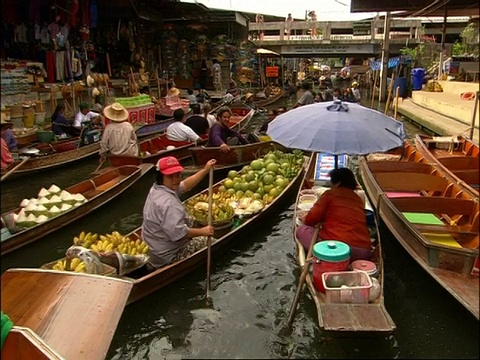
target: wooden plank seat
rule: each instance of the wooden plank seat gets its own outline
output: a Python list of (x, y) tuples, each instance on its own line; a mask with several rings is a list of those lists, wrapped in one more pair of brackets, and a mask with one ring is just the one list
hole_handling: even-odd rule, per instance
[(471, 216), (476, 208), (473, 200), (456, 199), (438, 196), (439, 197), (422, 197), (418, 198), (414, 197), (394, 198), (390, 199), (393, 205), (401, 212), (423, 213), (442, 214), (448, 214), (449, 216), (458, 215), (462, 215)]
[(438, 176), (421, 173), (399, 172), (381, 172), (379, 173), (375, 173), (375, 177), (380, 187), (382, 187), (384, 191), (403, 191), (414, 192), (423, 190), (443, 193), (449, 184), (449, 180)]

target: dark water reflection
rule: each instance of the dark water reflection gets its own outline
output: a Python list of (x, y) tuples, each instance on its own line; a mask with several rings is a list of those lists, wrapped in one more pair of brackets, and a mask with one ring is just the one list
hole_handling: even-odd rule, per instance
[[(213, 306), (207, 307), (204, 299), (206, 270), (204, 265), (181, 279), (125, 309), (113, 339), (107, 359), (251, 358), (479, 358), (479, 322), (418, 266), (382, 224), (381, 230), (385, 260), (385, 304), (397, 327), (393, 334), (366, 336), (353, 335), (333, 336), (319, 331), (315, 305), (307, 290), (303, 293), (291, 335), (281, 335), (280, 330), (286, 321), (300, 275), (292, 239), (292, 222), (294, 195), (287, 201), (290, 205), (237, 239), (226, 252), (214, 256), (211, 271), (211, 295)], [(125, 193), (98, 210), (66, 227), (20, 250), (2, 257), (1, 272), (12, 267), (36, 267), (60, 257), (71, 244), (72, 238), (83, 230), (103, 233), (115, 230), (125, 233), (140, 225), (143, 205), (148, 191), (154, 180), (154, 173), (149, 173)], [(9, 183), (2, 184), (2, 212), (17, 205), (25, 197), (34, 197), (42, 186), (48, 187), (54, 182), (62, 188), (88, 177), (98, 164), (98, 159), (89, 159), (74, 167), (58, 170)], [(413, 126), (406, 124), (409, 138), (417, 132)], [(198, 188), (205, 188), (209, 182), (203, 181)]]

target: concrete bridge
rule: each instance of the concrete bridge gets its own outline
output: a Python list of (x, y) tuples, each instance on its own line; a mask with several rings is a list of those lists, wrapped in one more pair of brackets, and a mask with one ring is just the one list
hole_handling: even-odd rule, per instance
[[(263, 47), (276, 52), (285, 57), (310, 57), (314, 56), (329, 57), (352, 56), (375, 56), (381, 53), (384, 35), (384, 20), (375, 20), (361, 21), (317, 22), (307, 21), (292, 21), (289, 26), (290, 35), (287, 34), (287, 22), (269, 22), (249, 23), (249, 38), (256, 46)], [(392, 19), (389, 33), (390, 49), (390, 55), (400, 54), (400, 49), (406, 46), (414, 47), (423, 40), (422, 24), (420, 20), (414, 20)], [(316, 34), (312, 34), (312, 29), (316, 29)]]

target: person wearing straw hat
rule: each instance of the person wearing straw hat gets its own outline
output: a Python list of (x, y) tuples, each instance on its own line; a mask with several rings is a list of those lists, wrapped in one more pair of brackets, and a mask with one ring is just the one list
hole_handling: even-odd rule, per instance
[(17, 143), (17, 139), (12, 130), (13, 125), (14, 125), (11, 121), (7, 120), (7, 116), (3, 113), (1, 114), (2, 124), (2, 137), (5, 141), (7, 144), (8, 148), (11, 152), (13, 151), (17, 151), (18, 149)]
[(250, 92), (245, 95), (245, 105), (250, 108), (254, 110), (258, 110), (256, 109), (258, 108), (254, 101), (254, 97), (252, 93), (251, 94)]
[(110, 122), (104, 130), (100, 144), (100, 162), (103, 163), (108, 155), (137, 156), (139, 151), (134, 127), (128, 122), (129, 114), (127, 110), (120, 104), (116, 102), (106, 107), (103, 112)]
[(4, 169), (8, 168), (8, 167), (14, 160), (10, 150), (9, 149), (8, 145), (4, 137), (5, 136), (5, 132), (10, 128), (11, 123), (6, 118), (5, 114), (3, 112), (1, 115), (1, 168)]
[(210, 171), (217, 161), (213, 159), (208, 161), (202, 170), (182, 180), (180, 175), (184, 169), (176, 158), (171, 155), (160, 159), (156, 165), (156, 180), (149, 192), (143, 210), (142, 238), (149, 246), (150, 260), (149, 264), (150, 270), (164, 266), (175, 260), (183, 248), (197, 237), (202, 236), (212, 236), (214, 232), (213, 226), (209, 225), (199, 228), (195, 228), (191, 219), (185, 210), (179, 196), (183, 193), (190, 190), (200, 182)]
[(174, 87), (170, 88), (167, 95), (168, 97), (172, 97), (179, 96), (180, 94), (180, 90), (178, 89), (179, 88)]
[(359, 89), (358, 88), (358, 83), (357, 81), (353, 81), (351, 85), (351, 89), (354, 97), (356, 101), (356, 102), (360, 102), (361, 98), (361, 94)]

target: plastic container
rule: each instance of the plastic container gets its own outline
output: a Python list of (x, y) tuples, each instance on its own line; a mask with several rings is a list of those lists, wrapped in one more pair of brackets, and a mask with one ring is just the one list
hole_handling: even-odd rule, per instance
[(37, 131), (36, 133), (38, 141), (41, 143), (49, 143), (53, 141), (54, 139), (54, 132), (52, 131)]
[(352, 271), (362, 271), (366, 272), (369, 276), (374, 277), (378, 276), (378, 271), (376, 264), (370, 261), (366, 260), (356, 260), (351, 263), (350, 267), (351, 267)]
[(403, 77), (397, 77), (399, 78), (395, 78), (394, 81), (393, 96), (396, 96), (396, 90), (398, 86), (399, 88), (399, 97), (401, 97), (405, 98), (407, 95), (407, 78)]
[(325, 290), (322, 279), (322, 274), (326, 272), (332, 272), (347, 271), (350, 263), (350, 247), (346, 244), (340, 241), (334, 240), (328, 240), (326, 241), (321, 241), (314, 245), (313, 252), (315, 259), (313, 267), (313, 279), (315, 287), (318, 291), (325, 292)]
[(301, 195), (299, 198), (298, 204), (297, 207), (302, 210), (307, 210), (311, 209), (317, 200), (317, 196), (313, 194), (307, 194), (305, 195)]
[(365, 214), (367, 226), (371, 227), (375, 226), (375, 216), (374, 211), (367, 209), (365, 209)]
[(414, 68), (412, 71), (412, 90), (422, 90), (424, 80), (425, 76), (425, 69), (421, 68)]
[(322, 275), (322, 283), (325, 288), (326, 300), (327, 303), (347, 303), (352, 304), (365, 303), (369, 303), (370, 290), (372, 283), (370, 276), (365, 271), (344, 271), (342, 272), (324, 272)]
[(39, 112), (34, 114), (35, 118), (34, 117), (34, 122), (36, 125), (40, 125), (44, 123), (45, 122), (45, 118), (46, 112)]
[(23, 115), (23, 121), (24, 127), (29, 128), (33, 127), (34, 125), (35, 115), (34, 113), (30, 113), (32, 114)]

